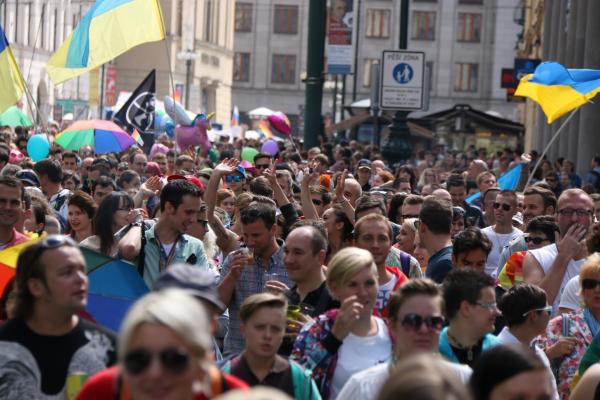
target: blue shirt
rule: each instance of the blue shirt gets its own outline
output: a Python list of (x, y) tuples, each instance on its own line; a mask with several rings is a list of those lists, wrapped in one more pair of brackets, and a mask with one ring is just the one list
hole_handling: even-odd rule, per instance
[[(294, 284), (289, 280), (286, 267), (283, 260), (284, 256), (284, 249), (282, 245), (280, 248), (271, 255), (268, 265), (264, 265), (263, 260), (255, 257), (252, 265), (246, 265), (236, 283), (229, 305), (229, 329), (224, 342), (224, 355), (226, 356), (240, 353), (245, 348), (245, 342), (240, 332), (240, 324), (239, 313), (241, 305), (245, 299), (254, 294), (263, 292), (267, 280), (274, 279), (283, 283), (290, 287)], [(231, 261), (237, 252), (231, 252), (223, 262), (221, 273), (221, 279), (227, 276), (231, 268)], [(273, 274), (277, 274), (275, 279)]]
[(426, 277), (427, 277), (433, 280), (437, 283), (441, 284), (446, 276), (450, 271), (453, 267), (452, 258), (452, 253), (453, 247), (449, 246), (444, 248), (443, 248), (436, 253), (430, 257), (426, 271)]

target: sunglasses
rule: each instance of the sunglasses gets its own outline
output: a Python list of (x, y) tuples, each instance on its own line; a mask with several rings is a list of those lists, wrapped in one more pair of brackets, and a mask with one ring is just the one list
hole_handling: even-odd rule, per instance
[(255, 168), (258, 169), (267, 169), (271, 166), (268, 164), (255, 164)]
[(44, 251), (58, 248), (63, 246), (78, 247), (78, 245), (71, 237), (63, 235), (50, 235), (45, 238), (38, 244), (30, 264), (34, 264), (41, 256)]
[(535, 237), (526, 236), (524, 239), (527, 244), (532, 243), (536, 245), (542, 244), (543, 242), (548, 240), (547, 238)]
[(600, 280), (599, 280), (588, 278), (582, 280), (582, 288), (584, 289), (588, 289), (592, 290), (596, 288), (596, 287), (600, 285)]
[(234, 175), (236, 176), (227, 176), (225, 177), (225, 181), (228, 183), (237, 182), (241, 182), (242, 177), (238, 175)]
[(412, 313), (406, 315), (401, 319), (401, 323), (403, 327), (416, 331), (420, 330), (421, 327), (424, 323), (428, 329), (438, 332), (442, 330), (444, 319), (440, 316), (430, 316), (424, 317), (418, 314)]
[(198, 219), (197, 218), (197, 222), (202, 225), (203, 228), (206, 229), (207, 229), (208, 225), (208, 220)]
[(321, 201), (323, 200), (316, 199), (312, 199), (312, 201), (313, 205), (320, 206), (321, 206), (323, 202)]
[(545, 312), (549, 315), (551, 315), (553, 308), (551, 305), (546, 305), (545, 307), (533, 309), (526, 312), (521, 315), (524, 317), (533, 312)]
[(501, 206), (503, 211), (509, 211), (512, 207), (512, 206), (508, 204), (495, 202), (493, 205), (494, 209), (499, 209)]
[(189, 357), (187, 353), (175, 348), (167, 348), (156, 354), (144, 349), (134, 350), (126, 354), (124, 360), (124, 368), (132, 375), (137, 375), (145, 371), (151, 364), (154, 358), (158, 357), (163, 368), (170, 373), (175, 374), (180, 374), (187, 370), (189, 363)]

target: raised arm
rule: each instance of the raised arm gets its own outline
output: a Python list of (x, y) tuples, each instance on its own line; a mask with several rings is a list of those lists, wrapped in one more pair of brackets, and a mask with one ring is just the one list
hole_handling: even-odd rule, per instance
[(274, 199), (276, 202), (278, 207), (280, 208), (288, 204), (290, 204), (289, 200), (282, 189), (277, 180), (275, 172), (273, 167), (268, 169), (263, 172), (263, 176), (268, 180), (274, 192)]
[(216, 195), (219, 185), (219, 183), (223, 177), (233, 173), (239, 162), (237, 159), (224, 159), (221, 163), (216, 166), (211, 175), (206, 188), (204, 197), (207, 207), (207, 218), (210, 226), (217, 237), (217, 243), (221, 243), (225, 246), (218, 245), (223, 249), (231, 239), (230, 232), (225, 227), (220, 219), (215, 216), (216, 199)]
[(345, 169), (340, 177), (339, 175), (334, 192), (334, 202), (339, 204), (341, 206), (349, 220), (354, 224), (355, 216), (355, 211), (354, 209), (344, 194), (345, 185), (345, 181), (349, 172)]

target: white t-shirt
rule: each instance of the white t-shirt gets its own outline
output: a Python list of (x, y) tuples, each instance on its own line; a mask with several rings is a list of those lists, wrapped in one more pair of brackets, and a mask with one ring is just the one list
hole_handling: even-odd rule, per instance
[(338, 357), (336, 366), (332, 381), (331, 390), (331, 399), (335, 400), (340, 391), (353, 374), (362, 371), (379, 364), (387, 364), (390, 360), (392, 356), (392, 345), (387, 327), (382, 319), (375, 317), (378, 329), (376, 335), (364, 337), (357, 336), (351, 333), (343, 340), (343, 343), (338, 350)]
[[(557, 245), (554, 243), (535, 250), (529, 250), (529, 252), (541, 266), (545, 274), (547, 274), (555, 260), (558, 253)], [(576, 261), (572, 259), (568, 264), (558, 293), (553, 303), (553, 315), (556, 315), (562, 294), (568, 281), (579, 274), (580, 269), (586, 259), (585, 258)]]
[[(388, 378), (393, 367), (391, 364), (380, 364), (363, 371), (357, 373), (353, 375), (344, 386), (338, 396), (336, 400), (375, 400), (385, 382)], [(439, 363), (452, 370), (463, 383), (467, 385), (472, 373), (472, 369), (467, 365), (452, 363), (439, 357)]]
[(392, 275), (392, 278), (386, 283), (380, 286), (377, 294), (375, 306), (380, 313), (384, 308), (387, 303), (398, 280), (397, 275)]
[(502, 249), (509, 244), (509, 242), (515, 238), (520, 236), (523, 232), (518, 229), (513, 227), (512, 232), (505, 234), (500, 234), (495, 231), (491, 225), (481, 230), (482, 233), (486, 235), (493, 245), (488, 256), (485, 268), (485, 273), (491, 276), (496, 277)]
[(579, 274), (569, 280), (565, 286), (561, 297), (560, 298), (559, 308), (566, 308), (574, 311), (579, 309), (582, 307), (581, 298), (579, 294), (580, 285), (579, 282)]

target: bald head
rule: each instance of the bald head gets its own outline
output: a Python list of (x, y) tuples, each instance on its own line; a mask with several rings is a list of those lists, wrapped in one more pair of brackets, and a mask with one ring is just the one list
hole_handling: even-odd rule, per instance
[(437, 189), (432, 192), (432, 196), (433, 196), (439, 199), (445, 200), (451, 202), (452, 200), (450, 193), (447, 190), (439, 188), (440, 189)]
[(344, 186), (344, 195), (348, 200), (351, 205), (355, 208), (357, 199), (362, 195), (362, 189), (360, 184), (357, 180), (350, 178), (346, 178)]

